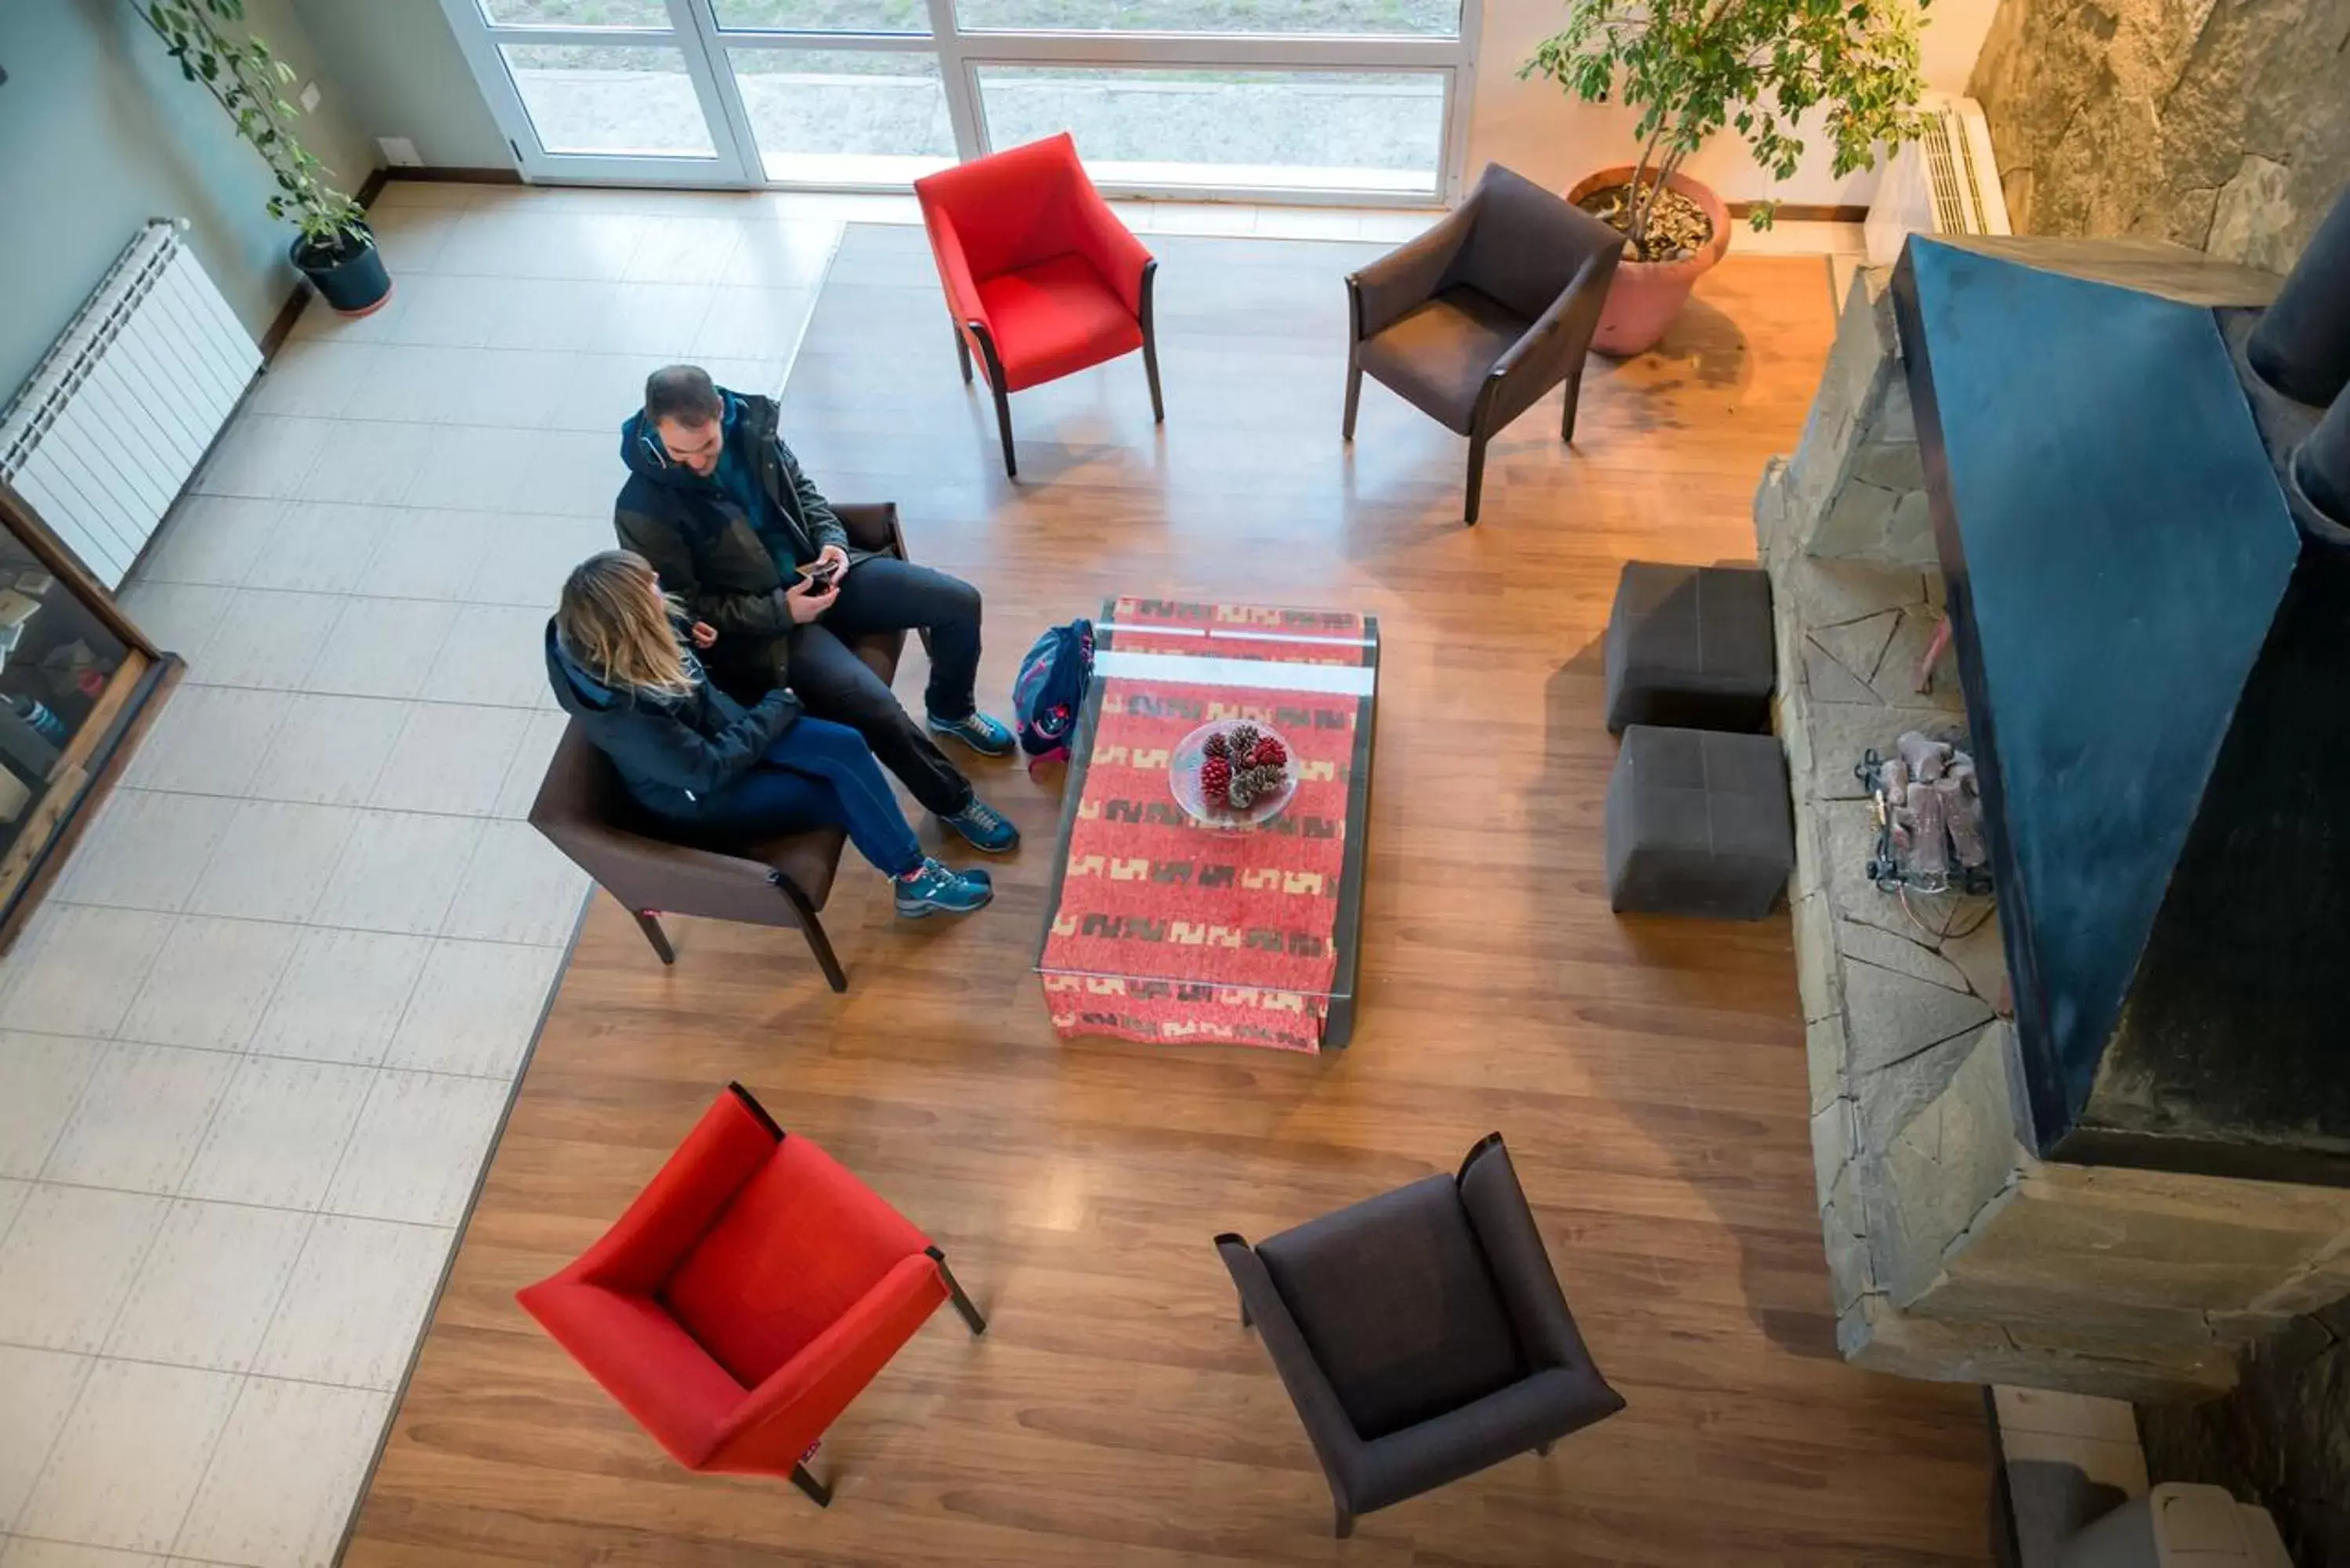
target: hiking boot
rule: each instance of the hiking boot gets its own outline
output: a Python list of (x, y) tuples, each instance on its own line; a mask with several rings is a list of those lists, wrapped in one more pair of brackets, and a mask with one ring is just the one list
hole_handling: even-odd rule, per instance
[(974, 794), (963, 810), (951, 815), (941, 815), (940, 820), (977, 849), (991, 854), (1007, 853), (1017, 846), (1020, 837), (1017, 828), (1007, 817)]
[(1009, 754), (1014, 748), (1015, 739), (1012, 731), (1002, 722), (982, 712), (976, 711), (962, 719), (951, 721), (926, 712), (926, 726), (933, 733), (956, 740), (982, 755), (998, 757)]
[(896, 911), (900, 918), (920, 919), (934, 914), (969, 914), (986, 905), (993, 897), (992, 884), (985, 877), (956, 872), (934, 859), (926, 858), (914, 873), (892, 879)]

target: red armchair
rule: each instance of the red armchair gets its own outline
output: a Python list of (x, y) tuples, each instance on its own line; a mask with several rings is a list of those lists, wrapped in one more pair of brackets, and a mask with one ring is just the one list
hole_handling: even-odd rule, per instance
[(831, 1496), (802, 1463), (817, 1438), (942, 1302), (951, 1300), (975, 1336), (987, 1325), (933, 1245), (912, 1224), (807, 1138), (786, 1136), (747, 1090), (731, 1084), (641, 1195), (596, 1246), (562, 1272), (518, 1293), (519, 1303), (674, 1458), (691, 1469), (785, 1476), (822, 1507)]
[(952, 318), (963, 379), (970, 382), (975, 348), (993, 392), (1007, 475), (1018, 477), (1007, 394), (1142, 349), (1155, 421), (1164, 420), (1153, 325), (1152, 289), (1157, 262), (1105, 203), (1082, 170), (1071, 136), (1064, 133), (919, 179), (914, 184)]

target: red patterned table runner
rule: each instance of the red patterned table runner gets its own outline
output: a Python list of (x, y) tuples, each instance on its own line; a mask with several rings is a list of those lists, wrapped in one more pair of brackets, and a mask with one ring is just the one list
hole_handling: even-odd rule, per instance
[[(1318, 1049), (1342, 962), (1340, 926), (1363, 792), (1357, 772), (1367, 755), (1377, 648), (1376, 626), (1353, 614), (1118, 599), (1097, 626), (1097, 664), (1060, 881), (1038, 963), (1056, 1030), (1157, 1042), (1212, 1041), (1309, 1052)], [(1195, 823), (1174, 801), (1166, 769), (1178, 741), (1204, 722), (1243, 719), (1272, 725), (1289, 741), (1297, 791), (1279, 816), (1255, 828), (1232, 832)]]

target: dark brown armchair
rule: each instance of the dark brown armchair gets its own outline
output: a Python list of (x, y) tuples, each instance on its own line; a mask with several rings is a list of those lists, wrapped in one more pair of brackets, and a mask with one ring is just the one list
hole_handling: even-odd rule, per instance
[(1466, 201), (1430, 230), (1348, 278), (1352, 328), (1344, 422), (1345, 439), (1354, 438), (1362, 375), (1366, 372), (1471, 442), (1464, 521), (1473, 525), (1478, 516), (1487, 441), (1564, 380), (1566, 389), (1561, 437), (1573, 438), (1583, 366), (1622, 250), (1623, 236), (1612, 227), (1504, 167), (1490, 164)]
[[(558, 744), (528, 820), (629, 910), (664, 965), (676, 958), (658, 917), (663, 913), (800, 928), (833, 991), (846, 991), (847, 979), (818, 919), (837, 870), (847, 836), (835, 827), (754, 843), (691, 846), (657, 837), (654, 825), (627, 794), (614, 768), (574, 721)], [(854, 549), (906, 558), (895, 504), (835, 506)], [(904, 643), (903, 632), (858, 639), (851, 646), (886, 682), (893, 679)]]
[(1499, 1133), (1472, 1147), (1455, 1177), (1432, 1176), (1250, 1245), (1237, 1234), (1215, 1241), (1240, 1293), (1243, 1324), (1255, 1326), (1325, 1469), (1336, 1505), (1336, 1534), (1347, 1537), (1358, 1514), (1394, 1504), (1527, 1452), (1546, 1455), (1555, 1440), (1618, 1412), (1626, 1403), (1598, 1373), (1575, 1324)]

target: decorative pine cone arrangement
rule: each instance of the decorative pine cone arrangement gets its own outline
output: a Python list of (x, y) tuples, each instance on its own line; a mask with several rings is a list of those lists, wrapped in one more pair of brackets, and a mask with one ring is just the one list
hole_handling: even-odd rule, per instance
[(1280, 741), (1249, 722), (1241, 722), (1210, 733), (1201, 744), (1203, 757), (1199, 773), (1201, 798), (1211, 805), (1227, 805), (1236, 811), (1247, 811), (1259, 801), (1278, 793), (1287, 782), (1288, 753)]

